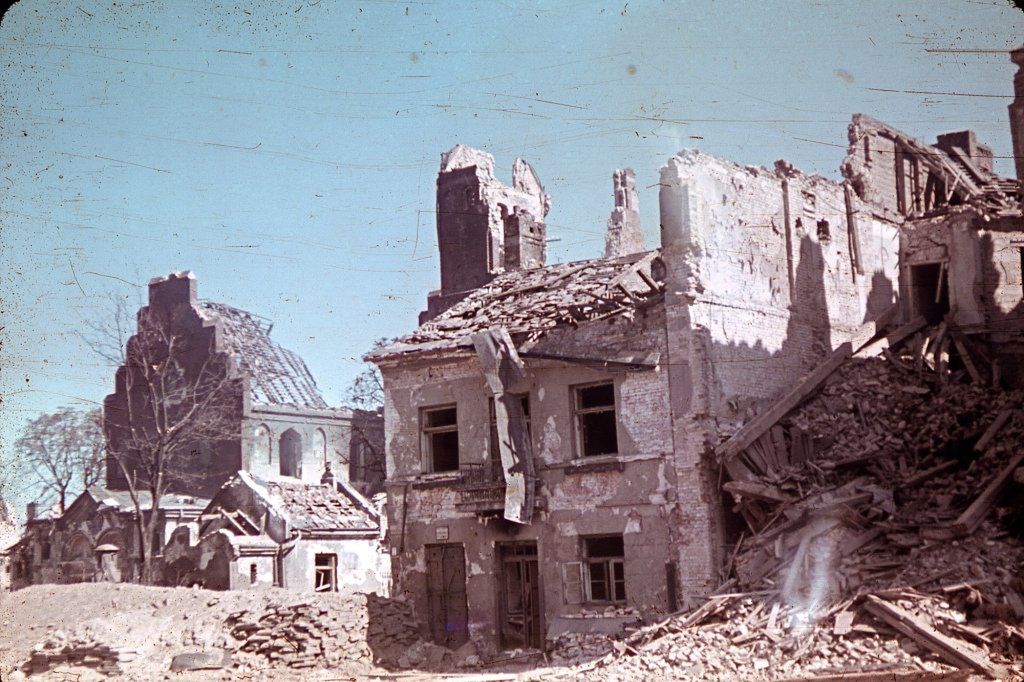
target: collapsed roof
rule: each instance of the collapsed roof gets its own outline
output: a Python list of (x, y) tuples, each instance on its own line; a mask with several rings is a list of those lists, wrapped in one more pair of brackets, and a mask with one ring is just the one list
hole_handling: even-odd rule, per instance
[(202, 301), (198, 304), (201, 311), (221, 322), (222, 338), (228, 352), (234, 356), (242, 369), (251, 377), (250, 385), (251, 397), (254, 402), (275, 405), (285, 405), (318, 409), (329, 409), (304, 361), (298, 354), (281, 346), (270, 338), (271, 324), (251, 313), (218, 302)]
[[(287, 481), (283, 480), (267, 481), (257, 477), (246, 471), (240, 471), (232, 479), (226, 482), (219, 493), (207, 507), (204, 513), (209, 514), (237, 506), (238, 500), (230, 491), (246, 489), (256, 505), (284, 521), (288, 528), (302, 532), (340, 531), (377, 532), (379, 528), (379, 517), (372, 504), (346, 483), (342, 481), (333, 486), (326, 484), (310, 484), (295, 480)], [(256, 535), (261, 532), (257, 523), (245, 529), (250, 534)]]
[(535, 341), (554, 328), (577, 325), (583, 322), (631, 314), (634, 309), (662, 300), (665, 272), (658, 250), (610, 259), (599, 258), (501, 274), (437, 317), (421, 326), (413, 332), (368, 355), (368, 360), (380, 360), (407, 353), (454, 350), (473, 347), (469, 337), (478, 331), (504, 326), (517, 343)]
[[(886, 203), (871, 183), (875, 181), (871, 158), (874, 152), (867, 137), (874, 135), (893, 142), (895, 158), (885, 155), (881, 168), (887, 177), (893, 177), (893, 164), (904, 169), (904, 161), (909, 167), (903, 170), (903, 177), (894, 178), (897, 183), (907, 183), (907, 201), (897, 209), (908, 217), (920, 217), (944, 211), (955, 205), (970, 205), (989, 217), (1020, 216), (1019, 196), (1020, 182), (1012, 178), (1003, 177), (992, 170), (992, 149), (976, 141), (973, 131), (964, 131), (940, 135), (936, 144), (927, 144), (865, 114), (855, 114), (849, 126), (849, 153), (842, 165), (842, 170), (862, 199), (876, 203)], [(916, 174), (923, 170), (926, 181)]]
[(354, 492), (343, 487), (339, 490), (332, 486), (324, 484), (314, 485), (297, 482), (283, 482), (279, 481), (265, 484), (272, 498), (286, 511), (292, 528), (302, 531), (331, 530), (377, 530), (379, 525), (370, 503), (360, 504)]

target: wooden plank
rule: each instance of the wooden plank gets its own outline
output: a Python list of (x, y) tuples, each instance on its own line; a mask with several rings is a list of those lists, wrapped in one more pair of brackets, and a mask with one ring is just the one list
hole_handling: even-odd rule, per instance
[(1024, 452), (1015, 456), (993, 479), (981, 494), (956, 520), (953, 525), (954, 530), (961, 536), (974, 531), (985, 518), (1009, 482), (1015, 470), (1024, 460)]
[(736, 496), (764, 501), (777, 504), (795, 502), (794, 498), (780, 492), (771, 486), (760, 483), (735, 481), (729, 481), (722, 485), (723, 489)]
[(993, 422), (986, 430), (974, 446), (974, 451), (980, 453), (984, 452), (994, 438), (1006, 423), (1013, 415), (1013, 410), (1008, 408), (1000, 411)]
[(724, 462), (724, 466), (730, 478), (734, 481), (751, 481), (757, 478), (747, 465), (738, 457), (732, 458)]
[(778, 467), (783, 468), (789, 466), (789, 448), (787, 447), (784, 428), (780, 425), (776, 425), (770, 430), (771, 438), (775, 447), (775, 451), (777, 459)]
[(783, 466), (783, 459), (776, 450), (774, 442), (771, 436), (771, 430), (769, 430), (755, 442), (755, 447), (759, 447), (771, 469), (773, 473), (777, 471)]
[(852, 191), (849, 181), (844, 184), (844, 193), (847, 222), (848, 235), (851, 251), (852, 269), (854, 273), (854, 281), (857, 274), (863, 275), (865, 273), (862, 260), (860, 239), (856, 216), (856, 212), (852, 197)]
[(880, 536), (883, 532), (883, 527), (877, 526), (873, 528), (851, 537), (845, 540), (840, 546), (840, 556), (845, 556), (851, 554)]
[(520, 397), (516, 394), (527, 379), (526, 369), (506, 328), (502, 327), (476, 333), (471, 337), (482, 372), (494, 401), (498, 442), (505, 483), (504, 519), (528, 526), (531, 522), (535, 503), (535, 479), (533, 455)]
[(959, 668), (970, 668), (992, 679), (997, 679), (998, 672), (988, 659), (968, 649), (959, 642), (939, 632), (900, 607), (883, 600), (873, 595), (866, 595), (865, 608), (873, 615), (906, 635), (921, 645), (933, 651), (947, 661)]
[(837, 348), (828, 359), (812, 372), (801, 379), (793, 389), (779, 398), (771, 409), (756, 417), (716, 450), (720, 461), (727, 460), (746, 448), (820, 387), (829, 376), (852, 355), (852, 345), (847, 342)]
[(952, 335), (953, 341), (962, 361), (971, 377), (974, 383), (984, 384), (987, 382), (976, 366), (973, 359), (964, 342), (962, 335), (953, 330)]
[(895, 347), (907, 338), (926, 326), (927, 322), (923, 317), (918, 316), (907, 323), (898, 327), (884, 337), (866, 345), (858, 349), (857, 354), (860, 357), (879, 354), (883, 349)]
[(956, 459), (946, 461), (917, 473), (904, 480), (901, 485), (908, 488), (918, 484), (934, 476), (955, 468), (960, 464)]

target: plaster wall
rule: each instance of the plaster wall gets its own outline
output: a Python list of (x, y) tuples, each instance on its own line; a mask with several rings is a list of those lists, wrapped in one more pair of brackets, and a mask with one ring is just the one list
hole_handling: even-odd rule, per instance
[[(496, 646), (498, 543), (529, 541), (537, 542), (545, 620), (581, 614), (589, 606), (571, 602), (563, 586), (563, 572), (582, 559), (581, 535), (624, 534), (627, 604), (647, 616), (664, 613), (668, 603), (665, 563), (677, 557), (676, 540), (670, 527), (677, 506), (666, 371), (661, 367), (636, 371), (612, 370), (554, 360), (527, 359), (532, 447), (540, 483), (541, 509), (525, 527), (461, 508), (460, 473), (424, 474), (420, 457), (419, 414), (422, 407), (454, 404), (457, 408), (461, 465), (485, 464), (489, 457), (489, 419), (486, 386), (476, 358), (467, 352), (460, 357), (436, 358), (384, 367), (389, 492), (388, 523), (395, 589), (416, 603), (422, 624), (429, 620), (426, 593), (426, 546), (440, 542), (463, 544), (465, 550), (470, 634), (482, 646)], [(626, 350), (664, 353), (664, 314), (659, 307), (631, 318), (585, 324), (563, 336), (557, 331), (532, 347), (532, 351), (589, 357)], [(607, 380), (615, 382), (619, 453), (613, 456), (577, 458), (572, 417), (572, 385)]]
[(381, 587), (377, 573), (379, 546), (377, 538), (319, 538), (303, 537), (284, 558), (282, 563), (284, 572), (283, 586), (287, 589), (298, 591), (313, 591), (315, 584), (315, 555), (319, 553), (337, 554), (337, 578), (339, 591), (353, 590), (364, 592), (378, 591)]

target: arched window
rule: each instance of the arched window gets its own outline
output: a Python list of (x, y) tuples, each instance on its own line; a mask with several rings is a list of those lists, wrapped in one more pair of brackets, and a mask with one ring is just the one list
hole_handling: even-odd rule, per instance
[(92, 562), (92, 548), (89, 539), (81, 533), (77, 533), (69, 539), (64, 546), (61, 558), (64, 562), (79, 561)]
[(322, 466), (327, 462), (327, 444), (325, 432), (321, 429), (317, 429), (314, 435), (314, 455), (318, 463)]
[(289, 429), (280, 436), (279, 445), (280, 475), (301, 478), (302, 450), (301, 436), (294, 429)]
[(272, 440), (269, 428), (264, 424), (259, 424), (254, 431), (252, 449), (252, 462), (265, 462), (268, 464), (272, 464)]

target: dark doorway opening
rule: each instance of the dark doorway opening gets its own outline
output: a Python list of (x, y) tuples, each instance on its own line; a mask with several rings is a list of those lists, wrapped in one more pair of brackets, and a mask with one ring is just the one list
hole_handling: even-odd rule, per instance
[(542, 612), (540, 600), (540, 580), (536, 542), (502, 544), (498, 546), (499, 570), (499, 631), (501, 647), (505, 649), (520, 648), (543, 648)]
[(942, 321), (950, 310), (946, 268), (944, 263), (930, 263), (911, 266), (911, 281), (913, 288), (916, 313), (924, 317), (929, 325), (935, 325)]
[(466, 574), (464, 549), (462, 544), (452, 544), (426, 545), (427, 575), (427, 588), (430, 617), (430, 628), (435, 643), (452, 649), (457, 648), (468, 641), (468, 612), (466, 592)]

